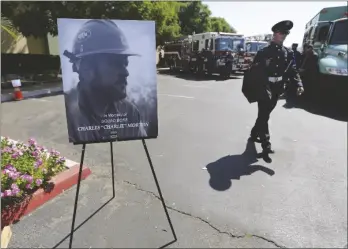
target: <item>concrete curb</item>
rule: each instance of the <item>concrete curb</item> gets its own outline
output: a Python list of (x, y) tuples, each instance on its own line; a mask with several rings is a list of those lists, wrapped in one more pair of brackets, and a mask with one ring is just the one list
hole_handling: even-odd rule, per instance
[[(45, 189), (41, 188), (36, 191), (22, 202), (7, 209), (2, 210), (1, 215), (1, 229), (18, 221), (24, 216), (32, 212), (50, 200), (77, 184), (80, 165), (79, 163), (66, 159), (66, 163), (67, 169), (51, 179), (49, 183), (53, 186), (49, 189)], [(91, 174), (91, 170), (87, 167), (83, 166), (81, 179), (84, 180)]]
[[(61, 87), (57, 87), (53, 88), (47, 89), (42, 89), (31, 91), (22, 91), (24, 99), (33, 98), (38, 98), (42, 97), (53, 96), (58, 95), (63, 93), (63, 88)], [(15, 101), (12, 93), (7, 93), (9, 94), (1, 94), (1, 103)]]
[[(79, 171), (79, 164), (76, 165), (52, 178), (51, 182), (54, 186), (52, 190), (49, 192), (41, 188), (34, 192), (27, 201), (19, 206), (12, 207), (8, 209), (2, 210), (1, 217), (1, 226), (2, 228), (18, 221), (24, 216), (27, 215), (46, 203), (47, 202), (65, 191), (69, 189), (76, 184), (77, 184)], [(87, 167), (83, 166), (82, 175), (81, 179), (83, 180), (87, 178), (91, 174), (91, 170)]]
[[(62, 81), (61, 77), (60, 79), (48, 80), (44, 81), (34, 80), (21, 80), (22, 86), (22, 87), (27, 86), (39, 85), (43, 85), (53, 83), (61, 83)], [(1, 82), (1, 89), (13, 89), (12, 83), (7, 81), (8, 82)]]

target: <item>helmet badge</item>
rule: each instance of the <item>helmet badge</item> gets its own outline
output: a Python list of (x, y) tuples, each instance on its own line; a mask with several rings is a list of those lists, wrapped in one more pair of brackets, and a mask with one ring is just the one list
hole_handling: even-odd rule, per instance
[(127, 47), (127, 42), (126, 38), (122, 33), (120, 36), (121, 44), (126, 47)]
[(90, 37), (91, 37), (91, 31), (89, 30), (82, 30), (78, 33), (77, 37), (77, 41), (80, 42), (82, 42), (86, 40)]

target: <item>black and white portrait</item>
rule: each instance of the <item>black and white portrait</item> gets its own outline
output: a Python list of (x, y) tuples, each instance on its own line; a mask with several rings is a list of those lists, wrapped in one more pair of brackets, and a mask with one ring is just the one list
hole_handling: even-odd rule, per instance
[(95, 19), (65, 19), (58, 19), (58, 33), (64, 92), (68, 127), (69, 141), (76, 144), (130, 140), (146, 138), (156, 138), (158, 134), (157, 99), (156, 58), (155, 22), (151, 21), (143, 21)]

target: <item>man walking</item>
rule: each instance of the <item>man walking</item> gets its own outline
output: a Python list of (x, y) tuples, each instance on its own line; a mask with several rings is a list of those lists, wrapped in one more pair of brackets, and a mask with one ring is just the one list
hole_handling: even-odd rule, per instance
[(274, 153), (271, 146), (268, 122), (270, 117), (270, 113), (272, 112), (276, 105), (280, 95), (284, 90), (284, 81), (289, 80), (297, 84), (297, 94), (299, 95), (303, 93), (303, 86), (300, 77), (297, 72), (295, 63), (293, 63), (293, 53), (283, 46), (283, 43), (293, 26), (292, 21), (283, 21), (276, 24), (272, 27), (273, 34), (273, 38), (270, 44), (257, 52), (256, 56), (252, 64), (259, 66), (259, 65), (263, 66), (268, 78), (267, 82), (264, 86), (265, 91), (268, 93), (266, 98), (258, 99), (258, 116), (255, 124), (251, 131), (250, 138), (251, 139), (256, 142), (261, 142), (262, 149), (264, 154)]
[(299, 70), (302, 80), (304, 84), (304, 88), (306, 89), (306, 93), (307, 97), (312, 97), (315, 90), (313, 86), (314, 86), (316, 81), (317, 81), (319, 68), (318, 67), (318, 57), (317, 53), (313, 50), (313, 46), (309, 44), (305, 44), (304, 49), (304, 54), (302, 64)]
[(298, 49), (298, 45), (297, 43), (293, 43), (292, 45), (292, 49), (294, 57), (296, 64), (296, 70), (297, 68), (298, 70), (301, 65), (302, 61), (302, 57), (301, 53), (296, 49)]

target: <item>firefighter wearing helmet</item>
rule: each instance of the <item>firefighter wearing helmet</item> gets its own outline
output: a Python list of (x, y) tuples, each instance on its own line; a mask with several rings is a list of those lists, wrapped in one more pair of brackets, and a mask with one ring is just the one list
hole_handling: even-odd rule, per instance
[(127, 95), (126, 89), (129, 73), (127, 69), (128, 63), (128, 57), (137, 55), (129, 49), (125, 36), (116, 24), (109, 20), (89, 20), (84, 24), (75, 37), (72, 52), (65, 50), (63, 54), (69, 58), (74, 72), (78, 73), (79, 79), (77, 87), (66, 93), (66, 103), (68, 116), (69, 136), (70, 142), (77, 143), (83, 143), (104, 142), (116, 140), (122, 140), (135, 138), (146, 137), (146, 132), (143, 127), (139, 125), (141, 122), (141, 116), (136, 106), (126, 99)]

